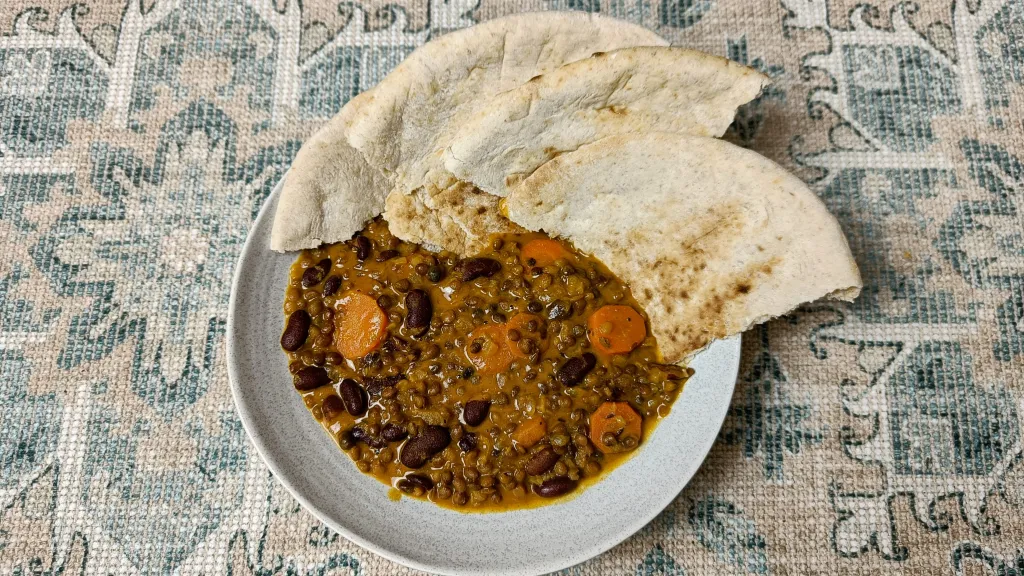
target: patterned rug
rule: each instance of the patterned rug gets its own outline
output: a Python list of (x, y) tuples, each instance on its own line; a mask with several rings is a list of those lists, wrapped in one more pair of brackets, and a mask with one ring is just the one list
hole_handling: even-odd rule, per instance
[(727, 137), (783, 164), (807, 181), (842, 222), (865, 277), (865, 292), (854, 305), (812, 305), (746, 335), (741, 378), (719, 441), (695, 480), (663, 514), (627, 542), (565, 574), (810, 574), (1019, 575), (1024, 573), (1024, 467), (1021, 462), (1024, 382), (1024, 3), (1019, 0), (867, 0), (447, 0), (359, 1), (298, 0), (2, 0), (0, 12), (0, 574), (394, 574), (408, 571), (346, 541), (304, 512), (267, 471), (245, 437), (230, 400), (224, 357), (225, 318), (233, 266), (254, 215), (304, 140), (353, 95), (372, 86), (418, 45), (449, 30), (514, 11), (541, 9), (587, 10), (638, 22), (679, 44), (720, 54), (762, 70), (776, 80), (768, 92), (742, 110)]

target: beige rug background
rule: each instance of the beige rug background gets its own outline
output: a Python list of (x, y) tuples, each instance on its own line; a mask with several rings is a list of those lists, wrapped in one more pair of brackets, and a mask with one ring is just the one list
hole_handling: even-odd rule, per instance
[(0, 17), (0, 574), (393, 574), (407, 571), (341, 539), (300, 509), (268, 473), (245, 438), (230, 401), (222, 346), (231, 269), (253, 216), (303, 141), (351, 96), (371, 86), (416, 46), (437, 34), (502, 14), (533, 9), (591, 10), (641, 23), (679, 44), (724, 55), (766, 71), (775, 85), (741, 112), (728, 138), (771, 157), (803, 177), (841, 219), (865, 276), (866, 290), (854, 306), (815, 305), (747, 334), (739, 385), (720, 439), (700, 473), (669, 509), (627, 542), (566, 574), (681, 575), (722, 574), (1024, 574), (1024, 472), (1021, 465), (1024, 396), (1024, 3), (1017, 0), (894, 1), (816, 0), (415, 0), (404, 3), (316, 0), (137, 0), (103, 3), (62, 0), (3, 0)]

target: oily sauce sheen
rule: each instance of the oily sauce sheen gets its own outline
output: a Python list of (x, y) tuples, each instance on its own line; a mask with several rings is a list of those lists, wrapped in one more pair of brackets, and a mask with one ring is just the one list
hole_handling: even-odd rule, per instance
[(645, 315), (626, 287), (599, 262), (574, 250), (569, 244), (535, 233), (496, 236), (488, 251), (466, 260), (448, 252), (436, 253), (392, 237), (384, 220), (377, 218), (352, 240), (302, 252), (292, 267), (284, 304), (285, 320), (281, 343), (288, 357), (294, 386), (311, 412), (363, 472), (406, 494), (465, 511), (496, 511), (533, 506), (576, 493), (629, 456), (668, 411), (690, 373), (684, 368), (660, 364), (656, 342), (647, 329)]

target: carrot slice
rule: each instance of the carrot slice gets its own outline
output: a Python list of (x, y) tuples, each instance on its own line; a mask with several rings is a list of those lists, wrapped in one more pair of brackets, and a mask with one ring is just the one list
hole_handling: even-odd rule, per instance
[(543, 439), (547, 432), (547, 428), (546, 423), (543, 417), (538, 416), (525, 421), (518, 425), (512, 435), (514, 441), (525, 448), (529, 448), (536, 444)]
[(378, 347), (387, 335), (388, 318), (386, 314), (377, 304), (374, 298), (358, 291), (352, 290), (343, 294), (337, 302), (339, 312), (335, 317), (335, 347), (344, 357), (352, 359), (361, 358)]
[[(508, 369), (513, 360), (513, 353), (510, 348), (505, 324), (488, 324), (477, 328), (470, 333), (465, 351), (467, 357), (480, 375), (494, 375)], [(480, 344), (480, 349), (474, 353), (474, 343)]]
[(646, 336), (646, 328), (644, 320), (636, 310), (629, 306), (623, 305), (606, 305), (594, 312), (588, 320), (588, 333), (591, 343), (600, 351), (607, 354), (622, 354), (627, 353), (643, 342)]
[(560, 242), (552, 239), (544, 238), (540, 238), (527, 242), (523, 247), (520, 254), (520, 260), (524, 266), (531, 267), (544, 267), (549, 265), (560, 259), (568, 257), (569, 253)]
[[(542, 352), (547, 348), (547, 338), (539, 338), (539, 331), (529, 332), (528, 325), (531, 320), (535, 322), (538, 328), (543, 325), (542, 319), (538, 316), (527, 313), (519, 313), (508, 320), (505, 325), (506, 329), (506, 337), (514, 329), (519, 335), (519, 340), (526, 338), (533, 340), (538, 347), (537, 349)], [(521, 358), (526, 358), (530, 355), (521, 350), (518, 345), (518, 340), (513, 340), (509, 337), (508, 344), (511, 353), (514, 357)]]
[(604, 402), (590, 415), (590, 440), (601, 451), (605, 453), (627, 452), (638, 446), (642, 435), (642, 417), (626, 402)]

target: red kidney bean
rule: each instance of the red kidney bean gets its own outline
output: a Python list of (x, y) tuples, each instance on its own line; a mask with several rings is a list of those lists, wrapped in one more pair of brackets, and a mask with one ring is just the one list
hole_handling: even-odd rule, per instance
[(283, 349), (292, 353), (302, 347), (308, 336), (308, 332), (311, 322), (311, 316), (304, 310), (297, 310), (289, 316), (284, 333), (282, 334), (280, 343)]
[(360, 261), (364, 261), (369, 257), (372, 251), (372, 243), (366, 236), (358, 235), (353, 239), (356, 257)]
[(301, 278), (301, 283), (304, 289), (317, 285), (323, 278), (321, 270), (314, 266), (306, 269)]
[(295, 378), (294, 385), (297, 390), (305, 392), (324, 386), (328, 385), (332, 382), (327, 372), (324, 368), (316, 366), (307, 366), (295, 374)]
[(386, 442), (372, 436), (364, 429), (359, 426), (351, 428), (350, 435), (353, 440), (362, 442), (373, 448), (379, 449), (386, 446)]
[(318, 284), (322, 281), (330, 271), (332, 264), (330, 258), (325, 258), (313, 266), (306, 269), (302, 276), (301, 283), (304, 288), (309, 288)]
[(414, 469), (422, 467), (429, 459), (443, 450), (450, 444), (450, 431), (443, 426), (431, 425), (422, 430), (420, 434), (407, 441), (401, 451), (399, 458), (402, 464), (409, 468)]
[(345, 412), (345, 408), (342, 399), (338, 396), (332, 394), (323, 400), (321, 407), (323, 414), (325, 418), (333, 418)]
[(405, 327), (411, 331), (418, 333), (425, 331), (429, 326), (432, 315), (432, 305), (429, 297), (426, 292), (420, 289), (413, 289), (406, 295), (405, 302), (407, 313), (405, 320)]
[(433, 481), (427, 476), (420, 474), (416, 474), (407, 474), (403, 479), (399, 481), (399, 487), (402, 487), (403, 481), (409, 488), (418, 486), (425, 491), (429, 491), (434, 485)]
[(557, 497), (568, 493), (574, 490), (578, 484), (565, 476), (559, 476), (545, 481), (539, 486), (535, 486), (534, 490), (537, 495), (544, 497)]
[(569, 387), (577, 385), (596, 365), (596, 358), (593, 354), (588, 352), (579, 357), (572, 358), (565, 362), (555, 375), (555, 380), (564, 386)]
[(460, 274), (464, 282), (468, 282), (479, 277), (489, 277), (500, 271), (501, 265), (498, 261), (487, 258), (469, 258), (458, 263), (456, 269)]
[(399, 256), (400, 252), (396, 250), (391, 249), (385, 250), (379, 253), (377, 259), (378, 262), (384, 262), (391, 259)]
[(405, 438), (407, 434), (406, 429), (393, 423), (388, 423), (381, 429), (381, 438), (388, 442), (396, 442)]
[(529, 475), (540, 475), (545, 473), (551, 469), (559, 461), (560, 457), (551, 447), (546, 447), (538, 452), (530, 459), (526, 465), (525, 470)]
[(341, 381), (339, 388), (339, 392), (344, 403), (345, 408), (349, 414), (356, 417), (361, 416), (367, 412), (367, 400), (366, 393), (360, 385), (354, 380), (346, 378)]
[(468, 452), (476, 448), (477, 444), (477, 434), (470, 432), (465, 432), (458, 443), (459, 448), (464, 452)]
[(463, 410), (463, 418), (466, 424), (470, 426), (477, 426), (484, 422), (487, 416), (491, 402), (486, 400), (472, 400), (467, 402)]
[(325, 281), (322, 294), (325, 297), (331, 296), (337, 292), (341, 286), (342, 280), (338, 275), (330, 275)]
[(394, 386), (405, 377), (400, 374), (399, 375), (376, 377), (369, 377), (365, 379), (367, 392), (372, 395), (379, 395), (384, 388)]

